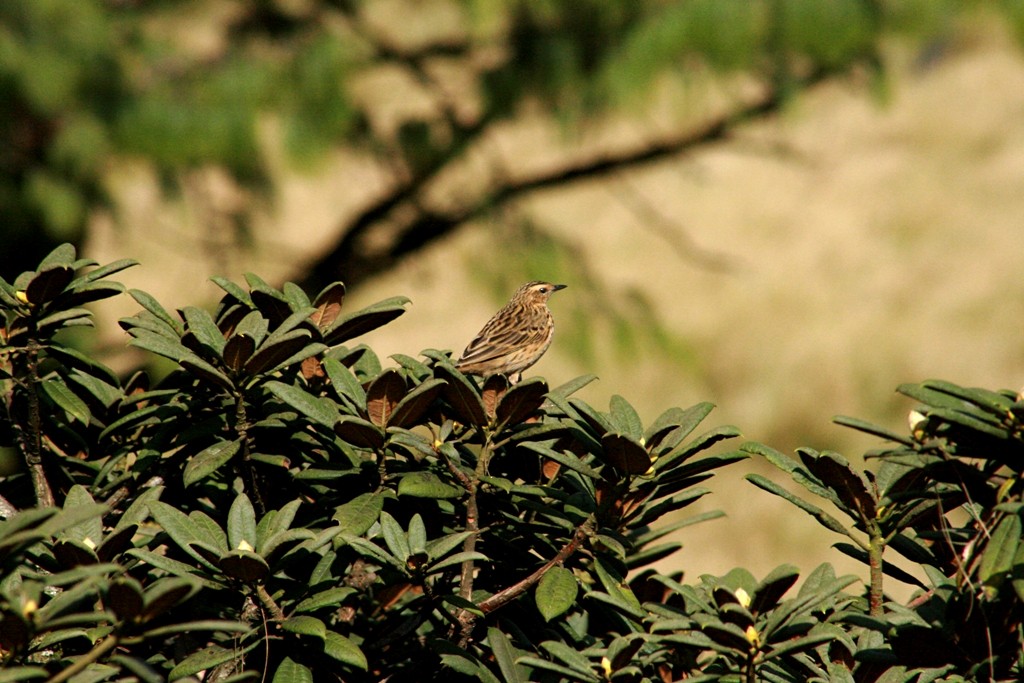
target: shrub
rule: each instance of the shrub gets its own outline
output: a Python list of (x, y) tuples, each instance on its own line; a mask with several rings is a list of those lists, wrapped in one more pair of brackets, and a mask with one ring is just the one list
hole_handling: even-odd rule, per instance
[[(715, 446), (739, 435), (733, 426), (696, 432), (712, 405), (669, 409), (646, 428), (626, 399), (615, 397), (604, 413), (573, 396), (592, 376), (551, 389), (539, 377), (511, 386), (500, 376), (485, 382), (459, 374), (445, 351), (393, 356), (396, 367), (385, 368), (370, 348), (352, 341), (402, 314), (406, 300), (397, 297), (351, 313), (343, 308), (345, 288), (334, 283), (312, 299), (291, 283), (278, 290), (250, 274), (245, 286), (215, 278), (225, 293), (214, 313), (190, 306), (173, 315), (145, 292), (129, 291), (143, 310), (121, 322), (133, 345), (169, 360), (173, 369), (156, 384), (145, 371), (123, 378), (63, 341), (63, 330), (91, 323), (83, 304), (123, 293), (109, 277), (135, 263), (126, 259), (98, 268), (65, 245), (10, 284), (1, 280), (0, 439), (22, 464), (0, 482), (0, 644), (4, 659), (0, 680), (130, 680), (417, 681), (454, 678), (487, 681), (857, 680), (867, 681), (992, 680), (1020, 676), (1024, 549), (1021, 537), (1020, 397), (931, 382), (902, 390), (924, 404), (908, 438), (847, 419), (847, 423), (891, 440), (876, 474), (855, 470), (838, 454), (801, 451), (799, 462), (752, 442), (728, 452)], [(825, 564), (810, 572), (792, 596), (799, 572), (785, 565), (759, 580), (743, 569), (689, 584), (648, 568), (680, 547), (666, 536), (715, 512), (654, 526), (705, 495), (714, 470), (752, 456), (765, 458), (850, 519), (849, 523), (757, 474), (751, 482), (787, 499), (848, 540), (836, 547), (868, 563), (867, 590)], [(908, 606), (885, 599), (886, 575), (923, 587)], [(928, 584), (882, 561), (888, 550), (923, 568)]]

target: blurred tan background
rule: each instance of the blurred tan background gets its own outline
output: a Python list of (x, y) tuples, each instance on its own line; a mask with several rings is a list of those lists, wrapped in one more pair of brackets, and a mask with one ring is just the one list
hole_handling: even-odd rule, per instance
[[(736, 423), (746, 436), (788, 453), (799, 446), (838, 450), (854, 460), (878, 441), (830, 424), (834, 414), (862, 417), (900, 431), (912, 403), (894, 394), (897, 384), (935, 378), (990, 388), (1016, 388), (1024, 382), (1024, 277), (1024, 57), (1001, 23), (980, 19), (968, 23), (936, 60), (898, 43), (889, 46), (890, 84), (882, 97), (851, 81), (824, 83), (799, 96), (778, 116), (739, 127), (729, 139), (651, 164), (529, 195), (483, 220), (476, 220), (350, 292), (346, 306), (359, 307), (399, 293), (413, 299), (406, 315), (364, 339), (382, 356), (438, 348), (459, 351), (521, 281), (537, 275), (570, 285), (550, 303), (558, 325), (553, 348), (533, 370), (556, 385), (585, 372), (601, 377), (580, 394), (601, 409), (612, 394), (623, 394), (649, 422), (664, 408), (707, 400), (719, 405), (703, 427)], [(220, 292), (206, 278), (252, 271), (273, 282), (296, 277), (334, 239), (333, 230), (387, 188), (387, 173), (362, 152), (334, 151), (314, 166), (298, 170), (268, 151), (278, 191), (256, 214), (250, 243), (240, 244), (209, 219), (253, 200), (213, 169), (194, 174), (180, 197), (168, 199), (145, 163), (122, 162), (108, 173), (119, 215), (99, 214), (91, 223), (83, 252), (102, 262), (129, 255), (143, 262), (121, 280), (153, 294), (168, 307), (215, 300)], [(685, 549), (659, 566), (682, 569), (690, 579), (744, 565), (759, 575), (786, 561), (807, 570), (826, 559), (853, 570), (808, 517), (741, 480), (744, 473), (769, 471), (758, 462), (743, 462), (716, 476), (699, 510), (723, 509), (728, 517), (681, 531)], [(545, 163), (545, 157), (601, 148), (682, 119), (700, 121), (745, 91), (740, 79), (724, 87), (662, 88), (634, 114), (573, 130), (529, 110), (495, 130), (487, 144), (511, 176)], [(126, 297), (102, 310), (111, 353), (125, 345), (111, 319), (135, 311)], [(473, 163), (445, 187), (453, 195), (473, 189)], [(417, 103), (392, 95), (393, 116)], [(269, 121), (263, 131), (272, 142), (279, 133)], [(767, 517), (780, 524), (771, 533), (759, 521)], [(385, 98), (389, 88), (367, 84)]]

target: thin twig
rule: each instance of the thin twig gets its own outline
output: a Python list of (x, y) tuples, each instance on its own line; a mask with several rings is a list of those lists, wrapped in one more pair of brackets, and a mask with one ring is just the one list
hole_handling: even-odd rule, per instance
[(653, 233), (665, 241), (678, 256), (708, 270), (718, 272), (734, 272), (736, 268), (735, 257), (722, 253), (709, 250), (701, 246), (678, 221), (670, 217), (656, 207), (620, 174), (617, 183), (610, 186), (612, 192), (628, 209), (635, 214), (640, 227)]

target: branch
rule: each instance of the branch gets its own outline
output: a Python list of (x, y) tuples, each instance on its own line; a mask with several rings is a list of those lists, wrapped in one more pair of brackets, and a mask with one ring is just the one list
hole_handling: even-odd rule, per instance
[(272, 618), (276, 621), (284, 621), (286, 617), (282, 609), (280, 608), (267, 591), (264, 585), (261, 583), (256, 586), (256, 595), (263, 607), (270, 613)]
[(39, 347), (34, 338), (27, 347), (27, 368), (28, 374), (27, 383), (28, 417), (30, 434), (24, 434), (23, 428), (19, 428), (26, 465), (29, 470), (38, 507), (53, 507), (55, 502), (51, 488), (47, 479), (43, 462), (42, 434), (43, 428), (39, 392), (40, 379), (39, 374)]
[[(483, 601), (477, 606), (484, 614), (488, 614), (506, 605), (524, 594), (540, 581), (546, 573), (556, 566), (562, 565), (571, 555), (575, 553), (586, 538), (592, 533), (595, 522), (595, 515), (590, 515), (576, 530), (573, 536), (552, 559), (524, 579), (502, 590)], [(468, 643), (470, 634), (477, 619), (477, 615), (467, 610), (463, 610), (458, 617), (461, 624), (462, 637), (459, 645), (464, 648)]]
[(511, 181), (478, 199), (473, 203), (447, 212), (419, 210), (413, 220), (397, 222), (397, 236), (388, 247), (376, 252), (361, 248), (364, 239), (379, 223), (392, 218), (396, 208), (414, 206), (417, 195), (456, 158), (464, 151), (469, 142), (481, 135), (492, 121), (493, 115), (485, 115), (480, 121), (455, 131), (457, 140), (454, 151), (395, 188), (357, 216), (343, 228), (339, 244), (315, 263), (305, 284), (311, 289), (322, 287), (325, 283), (343, 278), (350, 287), (392, 267), (404, 257), (449, 234), (466, 222), (538, 190), (565, 186), (577, 181), (605, 177), (611, 174), (657, 162), (729, 138), (734, 129), (749, 122), (769, 117), (780, 111), (793, 89), (806, 90), (832, 76), (834, 72), (821, 69), (791, 83), (786, 89), (770, 89), (757, 100), (694, 129), (652, 140), (628, 149), (602, 153), (583, 161), (569, 162), (558, 168)]
[(560, 566), (574, 553), (588, 536), (592, 533), (595, 519), (592, 514), (577, 528), (573, 536), (553, 558), (529, 576), (509, 587), (493, 595), (479, 604), (480, 609), (486, 614), (497, 610), (523, 594), (539, 582), (548, 571), (555, 566)]

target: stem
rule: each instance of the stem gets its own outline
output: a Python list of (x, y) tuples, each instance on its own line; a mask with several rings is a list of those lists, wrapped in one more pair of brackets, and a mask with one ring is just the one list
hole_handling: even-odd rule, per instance
[(241, 469), (245, 484), (258, 515), (263, 516), (266, 512), (266, 505), (263, 499), (262, 493), (258, 485), (257, 476), (250, 457), (250, 446), (248, 432), (249, 424), (245, 407), (245, 397), (240, 391), (236, 396), (236, 415), (235, 430), (239, 437), (241, 446)]
[(27, 467), (29, 468), (38, 507), (53, 507), (55, 503), (51, 488), (46, 477), (42, 459), (42, 424), (39, 391), (38, 357), (39, 347), (36, 341), (32, 339), (27, 346), (28, 395), (29, 423), (30, 435), (22, 434), (21, 440)]
[(270, 595), (263, 584), (256, 585), (256, 595), (262, 605), (271, 615), (274, 620), (278, 621), (282, 621), (286, 618), (282, 609), (277, 604)]
[[(480, 479), (486, 474), (490, 459), (493, 454), (493, 445), (491, 441), (491, 435), (488, 431), (473, 475), (467, 482), (468, 499), (466, 505), (466, 516), (465, 529), (471, 533), (464, 542), (463, 551), (467, 553), (474, 552), (479, 534), (479, 514), (477, 496)], [(462, 563), (459, 594), (463, 599), (470, 600), (472, 596), (475, 566), (473, 559), (468, 559)]]
[[(465, 529), (471, 533), (464, 542), (463, 551), (470, 554), (475, 551), (479, 533), (479, 513), (477, 495), (480, 481), (487, 473), (490, 460), (494, 452), (491, 432), (488, 429), (485, 433), (485, 439), (472, 477), (464, 482), (468, 492)], [(468, 559), (462, 563), (461, 570), (459, 596), (468, 601), (472, 600), (475, 566), (474, 560)], [(460, 610), (457, 617), (461, 625), (460, 643), (463, 647), (468, 644), (476, 617), (467, 610)]]
[(868, 525), (869, 539), (868, 551), (870, 576), (869, 601), (869, 615), (879, 617), (883, 616), (883, 555), (885, 544), (881, 531), (875, 522)]
[(119, 637), (115, 635), (110, 635), (103, 640), (87, 653), (76, 659), (74, 663), (49, 679), (46, 683), (61, 683), (68, 680), (72, 677), (100, 659), (105, 654), (118, 645), (119, 641)]

